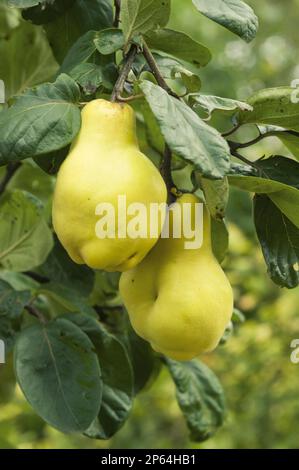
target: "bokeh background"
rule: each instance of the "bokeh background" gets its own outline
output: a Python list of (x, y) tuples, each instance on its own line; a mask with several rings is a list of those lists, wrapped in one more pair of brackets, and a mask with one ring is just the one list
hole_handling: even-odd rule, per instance
[[(190, 441), (185, 423), (176, 403), (173, 385), (166, 371), (162, 371), (157, 381), (137, 397), (131, 417), (116, 437), (109, 441), (93, 441), (81, 436), (66, 436), (51, 428), (38, 418), (8, 376), (11, 368), (6, 367), (0, 371), (0, 448), (234, 448), (298, 448), (299, 398), (299, 365), (291, 363), (291, 341), (299, 336), (299, 289), (290, 291), (276, 287), (268, 278), (261, 252), (258, 246), (252, 219), (251, 195), (233, 189), (230, 198), (228, 217), (230, 232), (230, 251), (225, 262), (225, 268), (234, 288), (237, 307), (244, 313), (246, 320), (237, 330), (232, 338), (215, 352), (202, 358), (219, 377), (224, 387), (227, 399), (228, 415), (224, 425), (210, 441), (199, 444)], [(213, 62), (202, 72), (203, 92), (232, 98), (245, 99), (255, 91), (266, 87), (289, 85), (294, 78), (299, 78), (298, 40), (299, 0), (252, 0), (247, 2), (254, 7), (261, 22), (257, 39), (249, 45), (197, 13), (190, 0), (172, 0), (173, 8), (171, 26), (188, 33), (208, 46), (213, 54)], [(34, 192), (46, 202), (53, 187), (53, 180), (39, 169), (25, 165), (21, 174), (17, 175), (12, 183)], [(288, 155), (286, 149), (275, 139), (271, 138), (247, 151), (247, 157), (254, 158), (276, 154)], [(253, 132), (249, 127), (238, 138), (245, 138)], [(0, 51), (3, 47), (3, 37), (0, 30)]]

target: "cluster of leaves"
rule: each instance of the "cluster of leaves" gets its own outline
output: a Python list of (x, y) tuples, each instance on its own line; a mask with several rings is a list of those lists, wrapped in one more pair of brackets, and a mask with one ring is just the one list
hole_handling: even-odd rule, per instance
[[(133, 58), (131, 70), (124, 78), (123, 99), (142, 98), (131, 102), (137, 112), (141, 142), (155, 162), (162, 159), (165, 146), (172, 152), (173, 179), (178, 182), (182, 173), (187, 177), (186, 189), (202, 192), (213, 218), (213, 243), (216, 256), (222, 261), (227, 248), (228, 236), (224, 220), (230, 184), (254, 194), (254, 220), (271, 278), (280, 286), (295, 287), (299, 282), (299, 222), (296, 208), (299, 192), (299, 133), (298, 125), (299, 105), (294, 97), (294, 89), (287, 87), (264, 90), (249, 99), (247, 103), (201, 93), (200, 69), (209, 63), (211, 56), (209, 49), (182, 32), (167, 28), (171, 6), (170, 0), (122, 0), (120, 14), (114, 12), (110, 0), (11, 0), (0, 3), (4, 35), (0, 37), (0, 49), (5, 65), (2, 77), (6, 85), (7, 103), (0, 113), (0, 165), (6, 168), (0, 188), (1, 200), (0, 275), (1, 279), (0, 336), (13, 351), (17, 380), (27, 399), (44, 420), (64, 432), (79, 431), (90, 437), (105, 439), (117, 432), (127, 418), (134, 398), (155, 376), (162, 362), (168, 368), (176, 386), (178, 400), (194, 439), (205, 440), (223, 423), (225, 408), (222, 388), (213, 373), (198, 361), (181, 364), (155, 355), (146, 343), (134, 334), (127, 321), (117, 293), (117, 277), (75, 266), (52, 235), (49, 212), (53, 178), (80, 128), (80, 108), (85, 102), (98, 97), (110, 98), (128, 61)], [(241, 0), (193, 0), (195, 10), (250, 42), (257, 32), (258, 22), (253, 10)], [(234, 158), (242, 158), (239, 150), (269, 136), (278, 136), (295, 157), (273, 156), (266, 160), (237, 164)], [(27, 165), (34, 175), (37, 165), (46, 172), (50, 190), (44, 199), (15, 181)], [(250, 124), (256, 127), (259, 136), (254, 141), (243, 144), (229, 140), (233, 132), (223, 133), (211, 124), (214, 115), (221, 115), (235, 129)], [(28, 49), (38, 61), (23, 56)], [(22, 73), (17, 73), (18, 62), (22, 67)], [(19, 9), (8, 9), (4, 3)]]

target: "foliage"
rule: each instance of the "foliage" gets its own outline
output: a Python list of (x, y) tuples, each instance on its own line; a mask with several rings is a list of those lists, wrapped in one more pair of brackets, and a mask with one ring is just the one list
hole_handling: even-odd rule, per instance
[[(255, 263), (259, 258), (256, 248), (241, 232), (253, 238), (254, 224), (271, 279), (280, 287), (298, 287), (298, 236), (299, 155), (298, 103), (293, 100), (295, 89), (289, 86), (291, 71), (277, 64), (279, 53), (267, 52), (268, 37), (274, 28), (275, 13), (253, 45), (245, 45), (257, 36), (259, 15), (268, 15), (269, 1), (264, 8), (256, 1), (256, 11), (241, 0), (194, 0), (184, 7), (177, 1), (122, 0), (121, 23), (114, 21), (112, 4), (109, 0), (48, 2), (10, 0), (11, 10), (1, 3), (0, 20), (5, 36), (0, 35), (1, 76), (6, 86), (6, 103), (0, 113), (1, 140), (0, 145), (1, 183), (0, 292), (0, 336), (14, 352), (16, 378), (27, 400), (45, 422), (63, 432), (78, 431), (92, 438), (109, 439), (124, 425), (134, 404), (132, 423), (125, 428), (132, 439), (138, 439), (138, 417), (147, 398), (138, 394), (156, 379), (162, 393), (170, 384), (165, 375), (165, 361), (177, 388), (177, 397), (193, 439), (199, 442), (211, 436), (225, 420), (224, 394), (220, 384), (208, 366), (218, 373), (227, 390), (232, 390), (227, 399), (237, 429), (227, 422), (223, 432), (204, 445), (265, 446), (292, 446), (277, 426), (271, 432), (273, 419), (287, 429), (278, 409), (283, 397), (295, 394), (295, 379), (282, 392), (276, 384), (277, 377), (288, 380), (281, 358), (287, 349), (277, 333), (278, 326), (270, 327), (270, 307), (264, 304), (273, 301), (285, 338), (296, 332), (286, 323), (295, 321), (290, 311), (283, 320), (276, 288), (265, 280), (261, 266), (257, 277), (250, 259), (253, 252)], [(117, 280), (111, 274), (99, 273), (74, 265), (53, 236), (49, 214), (53, 179), (80, 127), (80, 109), (86, 101), (98, 97), (107, 97), (114, 89), (132, 50), (135, 54), (131, 74), (123, 78), (126, 86), (115, 91), (130, 99), (140, 93), (144, 96), (131, 102), (137, 113), (141, 144), (153, 161), (160, 160), (166, 143), (173, 153), (173, 175), (180, 188), (201, 192), (213, 217), (213, 249), (219, 260), (224, 259), (228, 243), (228, 232), (223, 219), (228, 217), (232, 239), (237, 235), (244, 250), (234, 240), (235, 250), (227, 261), (231, 279), (236, 288), (236, 306), (252, 317), (234, 336), (212, 356), (205, 359), (207, 366), (199, 362), (180, 364), (155, 355), (144, 341), (136, 337), (130, 328), (118, 295)], [(15, 412), (19, 428), (30, 434), (34, 429), (34, 438), (42, 448), (44, 432), (51, 440), (54, 432), (37, 418), (23, 401), (19, 391), (11, 409), (7, 405), (0, 435), (0, 447), (10, 446), (5, 439), (23, 446), (18, 432), (5, 432)], [(5, 403), (14, 387), (14, 376), (10, 363), (8, 377), (0, 383), (0, 397)], [(169, 418), (159, 413), (165, 404), (162, 399), (150, 398), (154, 417), (170, 428)], [(180, 435), (172, 437), (171, 445), (188, 444), (181, 424)], [(112, 445), (129, 445), (122, 430)], [(264, 388), (258, 387), (264, 363), (268, 366)], [(258, 307), (262, 302), (261, 315), (269, 324), (264, 326), (257, 318)], [(87, 438), (73, 437), (75, 445), (86, 445)], [(240, 430), (243, 422), (250, 428), (247, 439)], [(284, 2), (278, 2), (271, 11), (280, 13)], [(253, 431), (260, 420), (259, 444)], [(178, 408), (172, 403), (170, 412), (178, 419)], [(273, 343), (266, 354), (263, 348), (266, 340)], [(257, 66), (251, 66), (256, 48)], [(261, 70), (263, 49), (266, 70)], [(252, 76), (264, 77), (257, 83)], [(253, 410), (250, 398), (259, 408)], [(267, 441), (264, 430), (272, 434)], [(287, 296), (283, 294), (283, 302), (288, 305)], [(273, 144), (273, 136), (282, 142)], [(237, 369), (231, 372), (231, 360)]]

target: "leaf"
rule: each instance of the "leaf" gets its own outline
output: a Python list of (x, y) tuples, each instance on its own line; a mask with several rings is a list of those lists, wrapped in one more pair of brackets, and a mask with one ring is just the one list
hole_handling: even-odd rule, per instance
[(5, 344), (5, 352), (7, 353), (11, 352), (14, 346), (15, 341), (17, 333), (17, 329), (14, 326), (12, 321), (10, 317), (4, 316), (0, 316), (0, 338)]
[(12, 96), (21, 93), (28, 88), (51, 79), (57, 70), (58, 66), (54, 58), (50, 47), (43, 32), (42, 28), (36, 27), (23, 21), (19, 27), (14, 29), (4, 38), (0, 40), (1, 72), (1, 78), (5, 84), (5, 94), (6, 102)]
[(229, 233), (226, 224), (224, 220), (220, 221), (213, 219), (212, 218), (211, 223), (212, 247), (214, 255), (220, 263), (222, 263), (227, 253), (229, 245)]
[(44, 295), (54, 300), (59, 304), (65, 309), (69, 311), (83, 313), (89, 316), (95, 316), (96, 318), (96, 313), (89, 303), (88, 298), (80, 293), (76, 288), (61, 284), (57, 282), (50, 282), (42, 284), (37, 291), (40, 295)]
[(11, 161), (18, 160), (54, 151), (64, 147), (72, 141), (79, 130), (81, 121), (79, 108), (77, 106), (79, 99), (79, 90), (78, 85), (67, 75), (61, 74), (54, 83), (47, 83), (27, 91), (24, 95), (20, 96), (12, 107), (0, 113), (0, 126), (2, 133), (0, 144), (0, 165), (3, 165)]
[(170, 12), (170, 0), (122, 0), (121, 9), (121, 23), (126, 43), (134, 36), (138, 34), (144, 34), (160, 26), (165, 26), (169, 20)]
[(200, 362), (195, 360), (182, 363), (165, 358), (166, 364), (172, 377), (176, 386), (176, 396), (180, 407), (185, 417), (189, 429), (191, 433), (191, 439), (197, 442), (201, 442), (211, 437), (223, 423), (225, 412), (225, 406), (224, 393), (220, 383), (215, 375), (207, 366)]
[(276, 134), (277, 136), (288, 149), (296, 158), (298, 161), (299, 159), (299, 134), (292, 133), (292, 131), (288, 132), (289, 131), (283, 131), (285, 132), (280, 132)]
[(112, 54), (123, 47), (125, 43), (124, 37), (122, 31), (116, 28), (111, 28), (100, 31), (94, 41), (95, 45), (97, 49), (101, 54), (106, 55)]
[(103, 386), (102, 404), (98, 415), (89, 428), (85, 433), (88, 437), (100, 439), (107, 439), (111, 437), (122, 427), (128, 416), (132, 406), (133, 384), (133, 377), (131, 365), (126, 351), (119, 340), (114, 336), (108, 333), (97, 320), (81, 315), (76, 314), (74, 315), (70, 314), (66, 317), (78, 326), (89, 338), (93, 344), (101, 366)]
[(58, 150), (51, 152), (45, 154), (37, 155), (33, 158), (34, 161), (42, 170), (50, 175), (53, 175), (57, 173), (62, 163), (68, 154), (69, 152), (70, 145), (62, 148)]
[(251, 7), (242, 1), (240, 0), (193, 0), (193, 4), (202, 14), (236, 34), (247, 42), (252, 41), (256, 35), (258, 28), (258, 19)]
[(144, 389), (159, 370), (157, 358), (148, 342), (145, 341), (136, 334), (132, 328), (128, 319), (125, 337), (122, 339), (127, 347), (134, 373), (134, 394), (137, 395), (140, 391)]
[(40, 0), (37, 2), (35, 2), (35, 6), (33, 6), (22, 11), (22, 15), (24, 19), (30, 21), (36, 25), (43, 25), (55, 20), (73, 6), (75, 0)]
[(146, 34), (146, 42), (151, 49), (159, 50), (192, 64), (197, 67), (201, 67), (207, 65), (211, 59), (211, 54), (208, 48), (193, 39), (185, 33), (168, 29), (159, 29)]
[(253, 123), (280, 126), (286, 129), (297, 131), (299, 130), (299, 102), (293, 100), (294, 87), (278, 87), (261, 90), (252, 96), (247, 100), (248, 104), (253, 107), (253, 112), (243, 111), (239, 113), (239, 123), (244, 124)]
[(57, 18), (56, 20), (46, 24), (45, 28), (47, 35), (55, 56), (60, 64), (62, 62), (67, 52), (77, 39), (85, 33), (91, 30), (99, 30), (111, 27), (113, 22), (113, 14), (112, 5), (110, 0), (75, 0), (70, 8)]
[(0, 3), (0, 39), (3, 39), (9, 35), (12, 30), (19, 26), (20, 22), (20, 12), (14, 8), (9, 8), (4, 2)]
[(34, 6), (39, 4), (41, 0), (8, 0), (8, 6), (20, 8), (26, 8)]
[(91, 58), (96, 51), (95, 39), (96, 39), (98, 33), (95, 31), (88, 31), (77, 39), (69, 50), (64, 59), (61, 65), (60, 69), (60, 73), (67, 73), (74, 69), (77, 66), (89, 61), (92, 62)]
[(207, 206), (212, 217), (217, 220), (221, 220), (224, 218), (226, 209), (228, 203), (229, 195), (229, 186), (227, 178), (219, 180), (209, 180), (205, 178), (201, 178), (201, 185), (204, 193)]
[(194, 164), (197, 169), (205, 176), (212, 179), (220, 179), (229, 171), (229, 150), (228, 145), (217, 130), (209, 126), (203, 121), (184, 103), (169, 95), (160, 87), (148, 81), (142, 81), (140, 87), (144, 93), (147, 101), (158, 122), (162, 133), (167, 143), (173, 152), (188, 161)]
[(257, 195), (254, 201), (254, 217), (257, 234), (260, 242), (266, 263), (268, 267), (268, 272), (272, 280), (281, 287), (293, 288), (299, 285), (299, 230), (275, 205), (270, 198), (264, 195)]
[(297, 210), (299, 202), (299, 163), (293, 160), (280, 156), (274, 156), (268, 159), (255, 162), (255, 169), (244, 165), (234, 164), (231, 167), (231, 174), (228, 178), (231, 184), (241, 189), (259, 194), (268, 194), (273, 201), (298, 228), (299, 226), (299, 214)]
[(87, 266), (75, 264), (69, 257), (67, 253), (59, 242), (56, 237), (54, 247), (44, 263), (39, 269), (38, 272), (52, 281), (73, 289), (79, 294), (87, 297), (91, 292), (93, 287), (95, 276), (94, 271), (87, 267)]
[(193, 108), (195, 110), (199, 107), (204, 109), (204, 110), (208, 115), (207, 119), (209, 120), (212, 116), (213, 112), (218, 111), (229, 113), (232, 111), (242, 110), (252, 111), (253, 109), (249, 104), (235, 100), (230, 99), (211, 95), (196, 94), (192, 94), (189, 98)]
[(25, 306), (29, 301), (31, 297), (31, 293), (27, 290), (21, 291), (17, 291), (12, 288), (10, 284), (0, 279), (0, 317), (8, 317), (12, 319), (18, 318), (22, 313)]
[(28, 193), (19, 190), (15, 190), (10, 192), (6, 192), (1, 198), (0, 203), (0, 267), (5, 269), (19, 272), (33, 269), (44, 262), (52, 248), (53, 244), (52, 234), (45, 221), (42, 214), (42, 208), (39, 201), (35, 197)]
[(97, 357), (94, 351), (93, 346), (86, 334), (70, 321), (58, 318), (46, 325), (37, 324), (22, 331), (17, 340), (14, 353), (14, 361), (17, 380), (27, 400), (35, 410), (47, 423), (63, 432), (83, 432), (90, 424), (97, 415), (100, 409), (102, 393), (102, 384), (101, 373)]
[(81, 87), (86, 95), (93, 95), (101, 85), (103, 80), (102, 75), (102, 70), (100, 66), (96, 64), (90, 63), (82, 63), (74, 68), (69, 74)]

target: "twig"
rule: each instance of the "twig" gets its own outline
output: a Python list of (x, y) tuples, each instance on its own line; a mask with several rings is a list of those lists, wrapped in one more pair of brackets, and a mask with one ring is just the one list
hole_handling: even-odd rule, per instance
[(37, 318), (42, 324), (46, 324), (46, 320), (42, 313), (37, 309), (33, 306), (29, 304), (25, 306), (25, 310), (31, 315)]
[(230, 130), (224, 133), (222, 133), (222, 137), (227, 137), (234, 133), (240, 128), (241, 124), (238, 124)]
[(113, 26), (117, 28), (118, 28), (120, 20), (121, 4), (121, 0), (114, 0), (115, 12), (115, 14)]
[(143, 39), (143, 54), (146, 60), (156, 79), (159, 86), (165, 90), (169, 95), (173, 96), (179, 100), (179, 96), (174, 92), (171, 89), (167, 84), (160, 72), (160, 71), (154, 57), (151, 52), (145, 41)]
[(0, 195), (5, 191), (6, 187), (10, 180), (21, 165), (21, 163), (19, 162), (12, 162), (8, 164), (6, 169), (6, 173), (3, 179), (0, 184)]
[(133, 101), (135, 100), (144, 98), (144, 95), (142, 94), (137, 94), (135, 95), (131, 95), (127, 97), (123, 97), (122, 95), (118, 95), (117, 100), (117, 101), (124, 102), (128, 102)]
[(135, 57), (137, 53), (137, 46), (134, 44), (132, 44), (129, 51), (124, 60), (124, 64), (121, 71), (119, 76), (116, 82), (111, 96), (111, 100), (112, 102), (121, 101), (122, 99), (121, 94), (124, 88), (125, 83), (129, 73), (132, 67)]
[(32, 271), (27, 271), (22, 274), (24, 274), (32, 279), (37, 282), (41, 284), (44, 284), (50, 281), (48, 278), (41, 275)]
[(240, 160), (248, 165), (249, 165), (255, 168), (256, 167), (255, 163), (247, 159), (240, 154), (237, 150), (233, 149), (231, 149), (231, 155), (234, 156)]
[(161, 163), (160, 170), (162, 176), (165, 182), (167, 188), (168, 194), (168, 201), (169, 203), (174, 202), (175, 198), (175, 197), (172, 190), (177, 189), (172, 177), (171, 166), (172, 154), (171, 150), (166, 143), (163, 158)]

